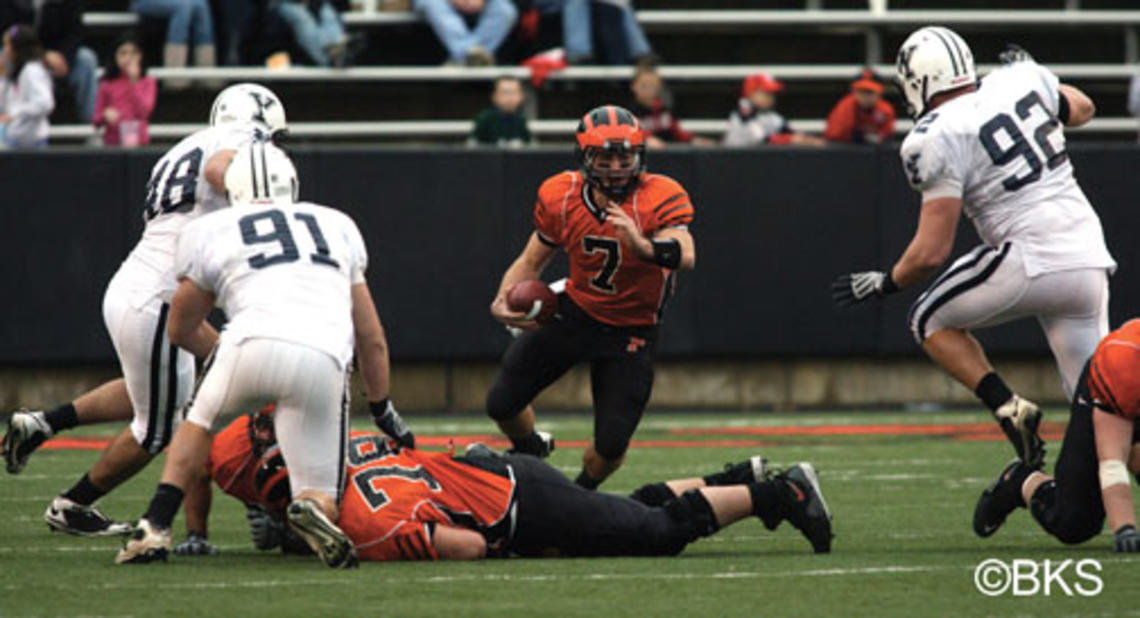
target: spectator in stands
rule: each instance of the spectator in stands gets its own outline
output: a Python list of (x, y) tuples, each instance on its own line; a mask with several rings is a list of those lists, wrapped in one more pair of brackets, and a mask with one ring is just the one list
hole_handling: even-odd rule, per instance
[(105, 145), (132, 147), (149, 143), (149, 119), (155, 105), (157, 90), (156, 80), (146, 75), (146, 67), (140, 45), (131, 35), (124, 35), (116, 45), (114, 57), (108, 62), (99, 84), (94, 125), (103, 129), (103, 141)]
[(776, 101), (776, 94), (784, 90), (784, 84), (768, 74), (762, 72), (746, 77), (742, 87), (742, 96), (738, 103), (738, 108), (731, 113), (727, 130), (723, 141), (725, 146), (744, 147), (765, 144), (786, 144), (818, 146), (825, 144), (824, 140), (818, 137), (794, 131), (783, 116), (775, 109)]
[(14, 22), (33, 26), (38, 40), (44, 51), (43, 63), (53, 77), (61, 79), (66, 78), (73, 95), (77, 117), (81, 122), (88, 123), (93, 119), (97, 82), (98, 59), (91, 49), (82, 45), (84, 30), (82, 19), (84, 0), (0, 0), (0, 27), (6, 28)]
[(468, 143), (505, 147), (518, 147), (530, 144), (532, 137), (527, 125), (527, 120), (522, 111), (525, 96), (522, 82), (514, 77), (504, 76), (498, 78), (495, 82), (491, 99), (492, 105), (479, 113), (474, 120), (474, 128)]
[(43, 61), (44, 52), (32, 26), (20, 24), (6, 28), (3, 37), (3, 78), (0, 82), (0, 130), (4, 145), (13, 148), (33, 148), (46, 146), (49, 133), (49, 116), (54, 108), (53, 86), (52, 79)]
[(273, 7), (274, 11), (290, 28), (298, 44), (316, 65), (342, 67), (347, 65), (349, 58), (349, 39), (339, 13), (329, 0), (278, 0)]
[[(593, 64), (601, 60), (608, 64), (626, 64), (648, 62), (653, 59), (653, 53), (647, 38), (636, 19), (631, 0), (535, 0), (534, 5), (543, 14), (561, 13), (563, 26), (563, 40), (568, 62), (575, 65)], [(596, 54), (594, 47), (594, 21), (599, 24), (599, 38), (602, 45), (602, 54)]]
[(662, 79), (655, 66), (644, 63), (636, 66), (631, 83), (634, 102), (630, 109), (638, 117), (647, 136), (647, 147), (653, 149), (663, 148), (669, 143), (686, 143), (702, 146), (714, 144), (713, 140), (695, 135), (684, 129), (667, 101), (669, 96)]
[(892, 106), (882, 98), (883, 83), (870, 69), (863, 71), (851, 85), (851, 92), (840, 99), (828, 116), (824, 137), (829, 141), (861, 144), (880, 144), (893, 137), (896, 115)]
[[(216, 65), (216, 56), (212, 17), (207, 0), (132, 0), (132, 10), (143, 17), (168, 18), (167, 33), (164, 51), (164, 65), (168, 68), (186, 67), (188, 60), (190, 48), (193, 47), (194, 63), (197, 67), (212, 67)], [(188, 80), (167, 80), (164, 85), (173, 89), (183, 89), (189, 86)]]
[(413, 6), (430, 24), (440, 41), (447, 50), (450, 64), (465, 64), (471, 66), (489, 66), (495, 63), (495, 53), (509, 34), (518, 16), (518, 10), (510, 0), (413, 0)]

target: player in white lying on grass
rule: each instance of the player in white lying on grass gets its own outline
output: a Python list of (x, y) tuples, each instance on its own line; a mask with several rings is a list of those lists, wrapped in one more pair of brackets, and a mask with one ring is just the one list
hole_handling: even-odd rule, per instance
[[(110, 520), (94, 504), (100, 498), (139, 471), (167, 445), (180, 419), (178, 412), (187, 399), (194, 381), (194, 355), (205, 357), (218, 336), (206, 323), (178, 347), (166, 337), (168, 306), (175, 287), (174, 260), (176, 237), (182, 228), (200, 216), (227, 206), (223, 178), (237, 149), (253, 140), (270, 139), (287, 129), (283, 105), (270, 90), (255, 84), (238, 84), (219, 93), (212, 106), (209, 128), (190, 134), (171, 149), (154, 165), (147, 187), (142, 237), (107, 286), (103, 304), (104, 319), (125, 377), (109, 381), (72, 402), (46, 412), (22, 410), (11, 415), (2, 446), (8, 473), (18, 473), (36, 448), (58, 432), (80, 425), (133, 419), (130, 426), (117, 435), (92, 468), (74, 486), (54, 499), (43, 516), (51, 529), (84, 536), (103, 536), (130, 533), (131, 525)], [(187, 547), (199, 553), (213, 553), (201, 530)]]
[(184, 228), (178, 240), (175, 272), (179, 283), (172, 301), (168, 331), (175, 344), (191, 341), (215, 303), (229, 318), (188, 406), (185, 420), (173, 437), (160, 482), (148, 509), (115, 559), (117, 563), (164, 560), (171, 546), (170, 526), (190, 482), (199, 476), (210, 451), (211, 431), (240, 412), (275, 401), (274, 423), (277, 439), (291, 474), (292, 499), (285, 516), (291, 526), (330, 567), (350, 567), (357, 563), (352, 544), (337, 525), (339, 496), (344, 480), (344, 455), (347, 436), (347, 372), (355, 351), (373, 416), (396, 414), (388, 398), (389, 370), (386, 338), (364, 277), (368, 257), (360, 233), (349, 215), (323, 206), (296, 202), (298, 183), (295, 170), (286, 153), (260, 141), (240, 150), (224, 180), (233, 208), (208, 215)]
[(1059, 82), (1056, 76), (1014, 45), (1001, 55), (1002, 66), (978, 81), (970, 49), (958, 35), (944, 28), (926, 27), (910, 35), (898, 53), (898, 76), (916, 124), (901, 147), (905, 175), (922, 200), (917, 232), (905, 252), (888, 272), (858, 272), (841, 275), (833, 285), (833, 297), (842, 306), (879, 298), (917, 284), (934, 274), (951, 253), (959, 217), (964, 212), (973, 222), (983, 244), (954, 262), (915, 302), (908, 317), (915, 338), (934, 361), (979, 397), (992, 411), (1023, 461), (1038, 468), (1044, 462), (1044, 444), (1036, 432), (1042, 415), (1037, 405), (1013, 393), (991, 366), (982, 348), (969, 331), (1031, 316), (1038, 318), (1058, 365), (1065, 395), (1071, 397), (1084, 363), (1108, 330), (1108, 276), (1116, 266), (1106, 247), (1100, 221), (1075, 180), (1066, 150), (1062, 126), (1082, 126), (1095, 114), (1094, 104), (1081, 90)]

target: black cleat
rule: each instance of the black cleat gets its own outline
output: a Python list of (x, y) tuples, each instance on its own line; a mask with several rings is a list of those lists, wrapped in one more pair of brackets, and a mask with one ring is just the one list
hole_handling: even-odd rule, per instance
[(1044, 465), (1045, 455), (1045, 445), (1038, 432), (1042, 417), (1042, 412), (1036, 404), (1015, 394), (1011, 399), (996, 410), (994, 415), (1005, 434), (1014, 447), (1017, 457), (1031, 467), (1038, 468)]
[(74, 502), (62, 496), (57, 496), (52, 501), (44, 514), (44, 520), (52, 531), (64, 532), (72, 535), (88, 537), (121, 536), (131, 534), (133, 527), (125, 522), (117, 522), (109, 518), (96, 507), (92, 505), (82, 505)]
[(820, 487), (817, 474), (810, 463), (802, 462), (776, 476), (776, 481), (784, 481), (790, 489), (789, 503), (785, 507), (783, 516), (810, 541), (815, 553), (829, 553), (833, 537), (831, 525), (831, 516)]
[(544, 459), (549, 457), (555, 449), (555, 439), (551, 433), (543, 431), (536, 431), (527, 439), (527, 444), (520, 446), (516, 446), (506, 451), (507, 454), (525, 454)]
[(991, 536), (999, 529), (1010, 514), (1023, 504), (1021, 489), (1023, 482), (1035, 468), (1029, 467), (1019, 459), (1014, 459), (1002, 472), (994, 483), (984, 490), (977, 503), (973, 519), (973, 529), (978, 536), (984, 538)]

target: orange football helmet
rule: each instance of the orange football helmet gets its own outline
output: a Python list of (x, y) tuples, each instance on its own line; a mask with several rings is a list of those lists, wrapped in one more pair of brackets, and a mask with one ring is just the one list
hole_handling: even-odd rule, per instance
[(603, 105), (590, 111), (583, 116), (578, 126), (576, 136), (577, 142), (576, 153), (583, 177), (591, 184), (612, 200), (620, 202), (635, 190), (646, 167), (646, 137), (636, 116), (626, 109), (615, 105)]

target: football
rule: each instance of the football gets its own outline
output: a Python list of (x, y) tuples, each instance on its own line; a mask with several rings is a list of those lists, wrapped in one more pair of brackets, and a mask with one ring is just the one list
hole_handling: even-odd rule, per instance
[(557, 311), (557, 296), (546, 283), (538, 280), (525, 280), (514, 285), (507, 294), (507, 304), (512, 311), (526, 312), (526, 317), (545, 324), (551, 320)]

